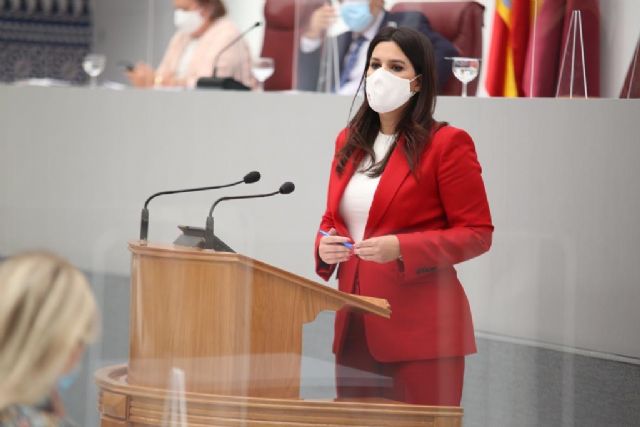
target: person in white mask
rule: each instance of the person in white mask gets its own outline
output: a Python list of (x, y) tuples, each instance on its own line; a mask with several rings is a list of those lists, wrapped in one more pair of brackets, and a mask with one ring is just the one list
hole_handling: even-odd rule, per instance
[(127, 74), (132, 85), (139, 87), (166, 86), (180, 86), (193, 87), (199, 78), (212, 76), (215, 61), (217, 77), (231, 77), (249, 87), (253, 87), (255, 83), (251, 73), (251, 58), (248, 46), (244, 40), (240, 40), (222, 53), (221, 52), (230, 42), (240, 34), (234, 23), (226, 17), (226, 8), (222, 0), (174, 0), (175, 9), (174, 18), (176, 32), (172, 38), (160, 64), (155, 70), (145, 63), (139, 63)]
[[(370, 42), (380, 29), (388, 26), (413, 28), (423, 33), (433, 44), (437, 71), (438, 89), (442, 89), (451, 75), (451, 63), (444, 58), (458, 56), (458, 52), (451, 42), (432, 29), (426, 17), (418, 12), (387, 12), (384, 7), (384, 0), (342, 0), (338, 2), (326, 2), (311, 13), (309, 19), (304, 25), (300, 41), (300, 50), (298, 62), (298, 89), (316, 91), (321, 71), (321, 48), (327, 35), (340, 18), (348, 30), (336, 36), (339, 66), (339, 80), (334, 92), (352, 95), (358, 90), (360, 71), (364, 66), (367, 48)], [(308, 15), (303, 10), (302, 15)]]
[(412, 29), (386, 27), (372, 39), (366, 55), (366, 64), (359, 80), (364, 82), (365, 99), (347, 126), (337, 137), (334, 158), (331, 166), (326, 208), (318, 230), (315, 246), (316, 273), (328, 281), (336, 269), (339, 287), (342, 292), (387, 299), (392, 312), (391, 319), (342, 310), (336, 314), (333, 350), (336, 355), (336, 382), (338, 398), (382, 398), (414, 404), (459, 406), (462, 393), (465, 356), (476, 351), (472, 320), (468, 300), (457, 277), (454, 265), (482, 254), (490, 248), (493, 230), (489, 206), (473, 141), (465, 131), (435, 120), (436, 80), (432, 45), (424, 35)]

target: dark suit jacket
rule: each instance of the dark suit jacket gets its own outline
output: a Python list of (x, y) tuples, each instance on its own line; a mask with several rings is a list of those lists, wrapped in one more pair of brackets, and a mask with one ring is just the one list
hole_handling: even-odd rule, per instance
[[(466, 295), (457, 277), (454, 265), (487, 251), (491, 244), (493, 227), (482, 177), (473, 142), (467, 132), (445, 125), (436, 132), (417, 165), (417, 176), (411, 172), (403, 152), (404, 138), (400, 137), (381, 177), (374, 195), (364, 233), (364, 239), (391, 234), (398, 236), (402, 260), (382, 264), (361, 260), (357, 255), (340, 264), (338, 270), (339, 290), (346, 292), (387, 299), (392, 309), (391, 319), (370, 315), (364, 316), (366, 338), (371, 354), (380, 362), (395, 362), (465, 355), (476, 351), (471, 314)], [(341, 175), (337, 174), (335, 159), (331, 168), (326, 210), (319, 229), (327, 231), (334, 227), (338, 235), (351, 237), (339, 208), (343, 193), (355, 170), (354, 161), (349, 161)], [(337, 313), (335, 324), (334, 352), (338, 353), (342, 346), (348, 323), (347, 312), (342, 310)], [(316, 272), (327, 281), (337, 266), (325, 264), (318, 256), (319, 235), (316, 241)], [(346, 142), (346, 130), (337, 137), (336, 154)]]
[[(381, 25), (381, 29), (393, 23), (398, 27), (409, 27), (421, 32), (430, 40), (433, 46), (438, 79), (438, 86), (441, 91), (451, 74), (451, 62), (446, 57), (458, 56), (458, 52), (451, 42), (432, 29), (426, 17), (419, 12), (401, 12), (393, 13), (385, 11)], [(316, 91), (319, 75), (322, 47), (312, 52), (306, 53), (299, 51), (297, 73), (297, 89), (311, 91)], [(337, 37), (341, 73), (344, 65), (344, 60), (354, 35), (354, 32), (346, 32)]]

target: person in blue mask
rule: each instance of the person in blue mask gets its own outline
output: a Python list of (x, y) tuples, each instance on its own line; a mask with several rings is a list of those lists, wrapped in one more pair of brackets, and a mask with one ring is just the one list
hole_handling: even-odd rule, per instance
[(305, 24), (300, 37), (297, 76), (297, 89), (312, 91), (318, 90), (321, 71), (321, 52), (327, 33), (340, 17), (348, 29), (336, 37), (339, 66), (339, 78), (335, 78), (337, 85), (332, 89), (337, 93), (351, 95), (356, 93), (360, 85), (361, 71), (365, 66), (367, 48), (370, 42), (381, 29), (388, 26), (412, 28), (422, 33), (430, 40), (433, 47), (436, 62), (438, 90), (443, 88), (451, 74), (451, 63), (444, 58), (458, 56), (458, 51), (451, 42), (431, 28), (430, 23), (421, 12), (390, 12), (384, 9), (384, 0), (342, 0), (336, 8), (329, 1), (312, 11)]
[(95, 338), (97, 327), (97, 309), (95, 299), (84, 275), (64, 260), (52, 254), (41, 252), (33, 252), (14, 256), (0, 263), (0, 427), (65, 427), (75, 425), (66, 418), (60, 395), (72, 385), (79, 371), (79, 364), (86, 345)]

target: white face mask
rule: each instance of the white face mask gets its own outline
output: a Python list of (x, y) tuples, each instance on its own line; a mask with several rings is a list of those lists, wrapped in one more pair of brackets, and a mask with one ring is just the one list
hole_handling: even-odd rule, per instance
[(190, 10), (190, 11), (179, 9), (174, 10), (174, 24), (177, 30), (183, 32), (192, 33), (199, 29), (204, 23), (204, 19), (201, 14), (199, 10)]
[(410, 80), (399, 77), (391, 73), (381, 67), (366, 78), (366, 84), (365, 82), (367, 100), (371, 108), (378, 113), (386, 113), (394, 110), (405, 104), (415, 93), (410, 90), (410, 83), (418, 77)]

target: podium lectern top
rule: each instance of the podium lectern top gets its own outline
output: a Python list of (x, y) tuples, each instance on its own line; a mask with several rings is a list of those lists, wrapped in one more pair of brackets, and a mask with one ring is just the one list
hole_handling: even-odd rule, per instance
[(130, 241), (129, 248), (133, 254), (186, 260), (223, 263), (235, 263), (274, 275), (283, 279), (312, 290), (338, 299), (351, 308), (390, 319), (391, 312), (390, 305), (386, 300), (378, 298), (344, 293), (330, 287), (252, 258), (238, 253), (220, 252), (212, 250), (173, 245), (167, 245), (151, 243), (140, 241)]

